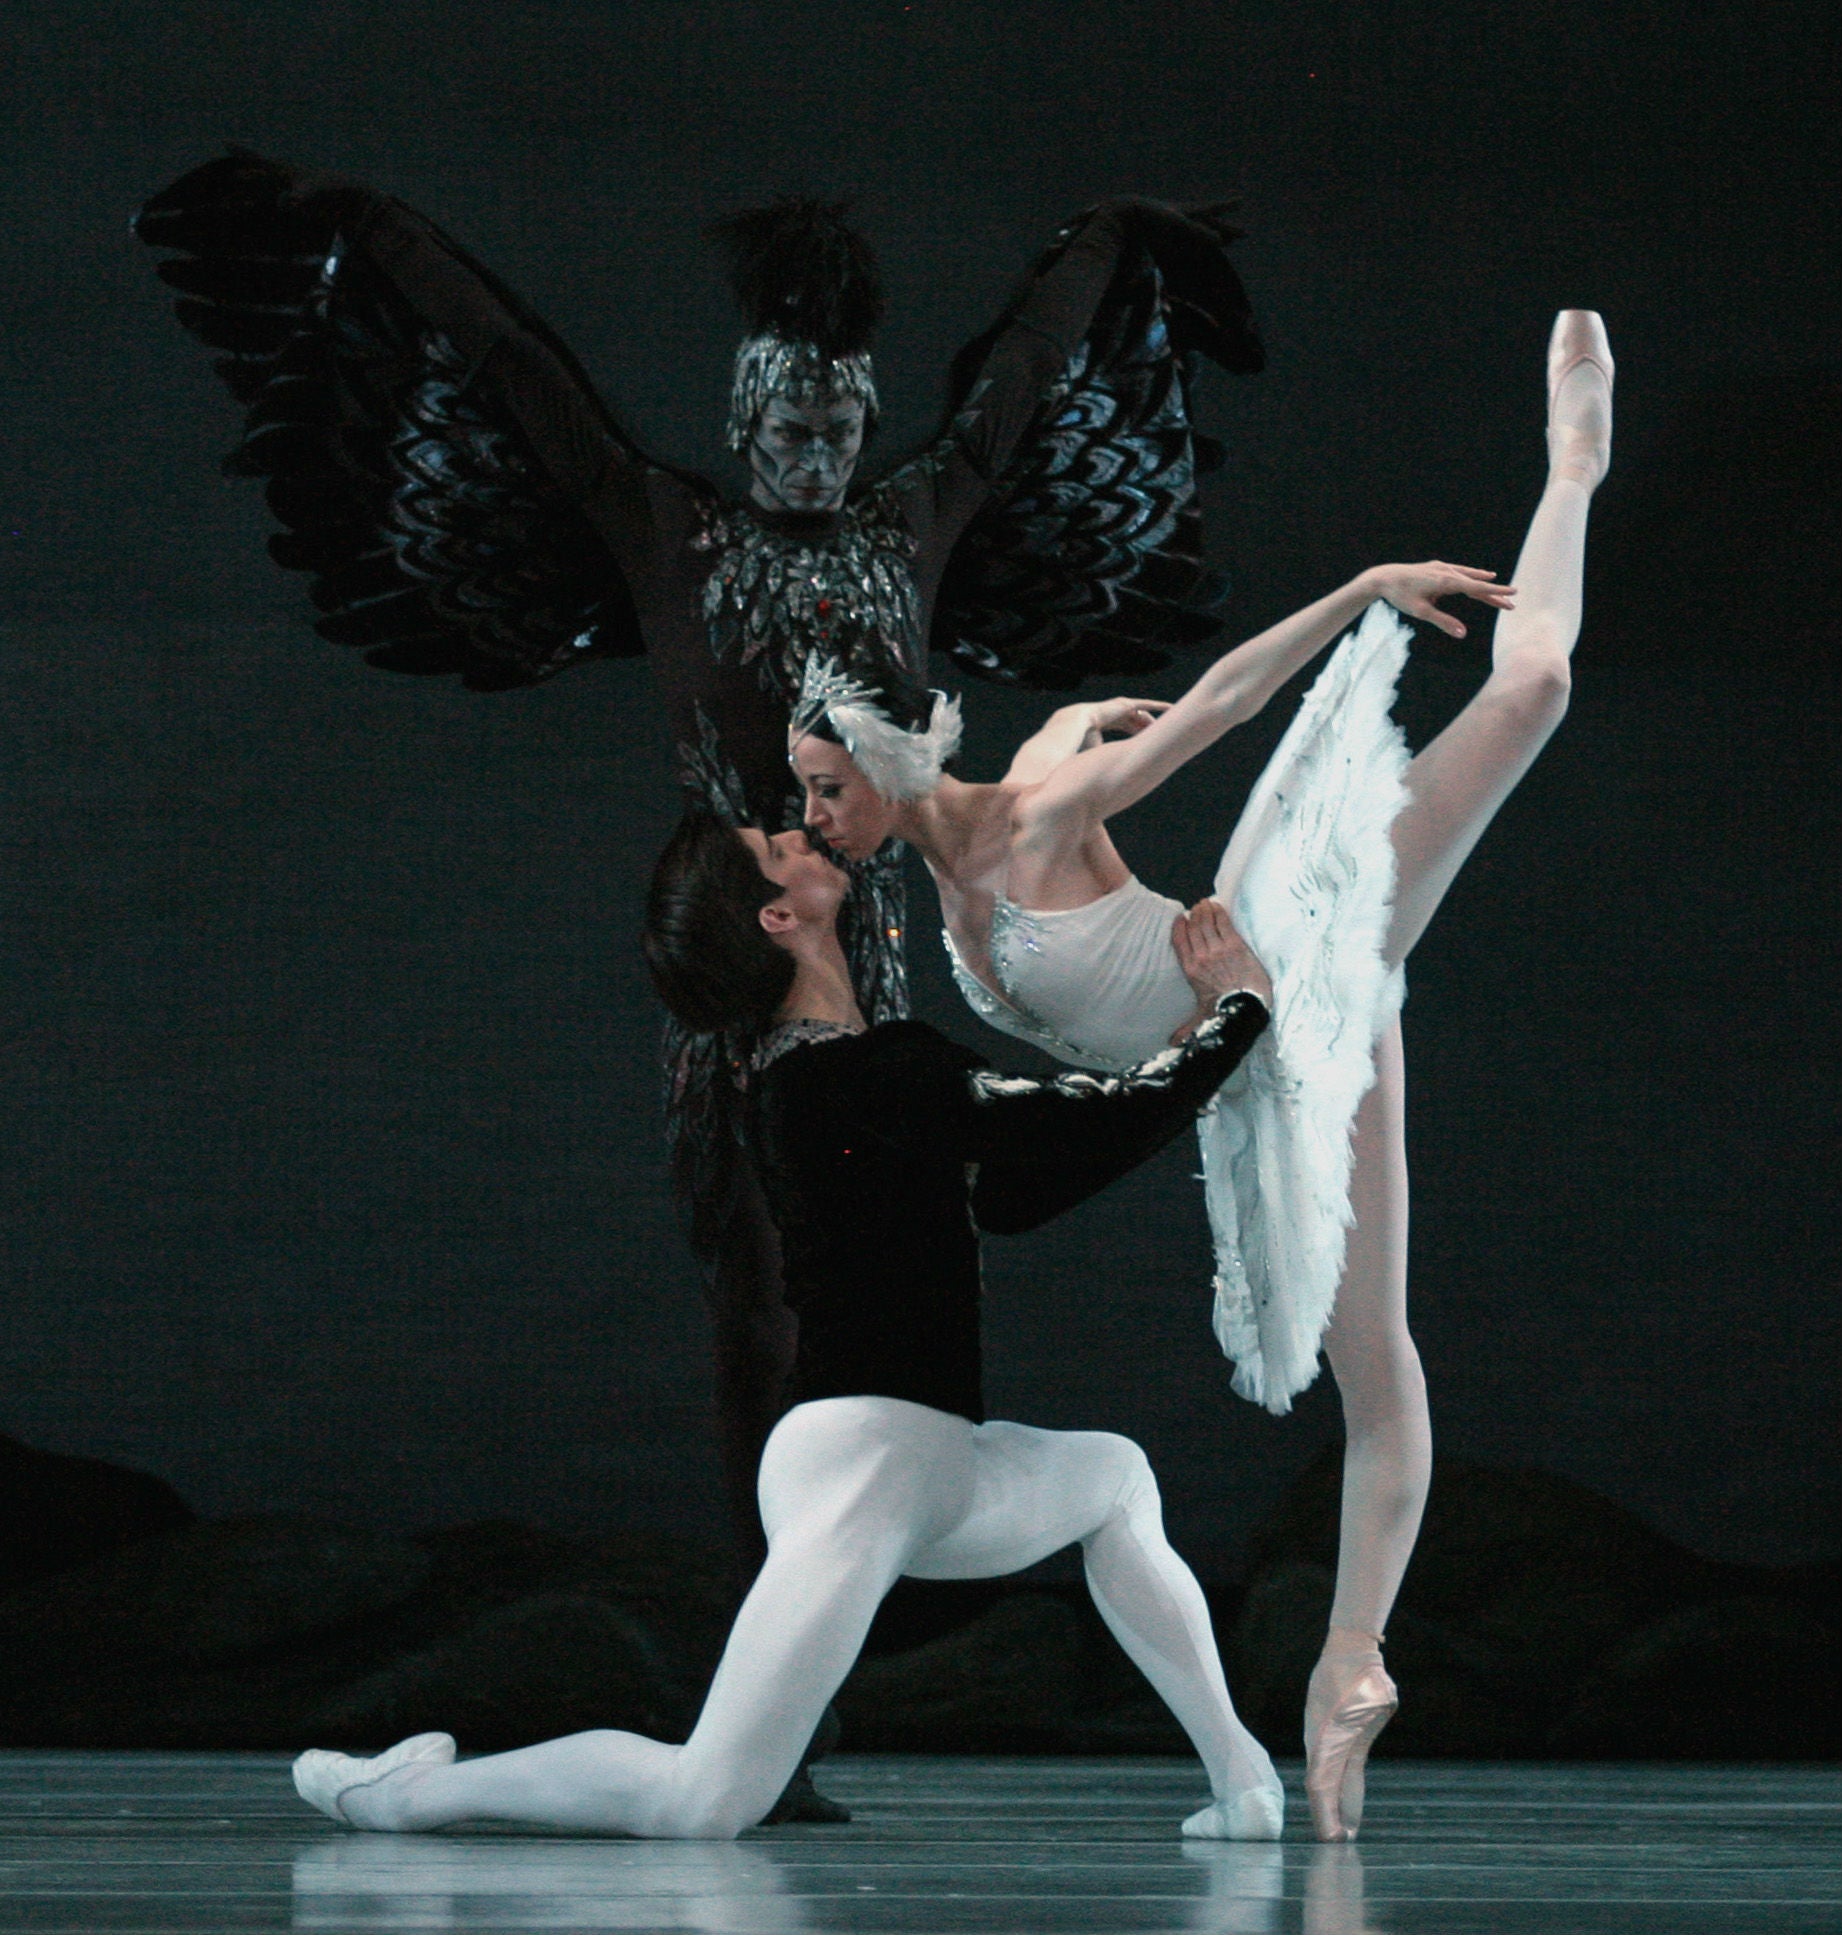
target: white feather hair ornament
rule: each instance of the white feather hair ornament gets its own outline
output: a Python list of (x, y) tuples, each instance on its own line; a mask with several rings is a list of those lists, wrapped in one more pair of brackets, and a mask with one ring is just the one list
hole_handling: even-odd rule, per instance
[(936, 688), (927, 725), (910, 730), (900, 726), (879, 706), (875, 693), (836, 661), (814, 653), (806, 662), (800, 695), (791, 712), (788, 737), (789, 750), (826, 718), (869, 783), (886, 801), (905, 802), (923, 797), (937, 785), (945, 765), (958, 749), (962, 734), (961, 702)]

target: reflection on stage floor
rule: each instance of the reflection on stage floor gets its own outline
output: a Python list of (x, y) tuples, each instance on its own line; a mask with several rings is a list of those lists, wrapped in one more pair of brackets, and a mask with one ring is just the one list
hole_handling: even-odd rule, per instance
[(762, 1829), (730, 1845), (549, 1838), (493, 1830), (417, 1837), (365, 1836), (333, 1828), (294, 1800), (283, 1760), (269, 1755), (0, 1754), (0, 1935), (210, 1935), (221, 1930), (707, 1931), (707, 1935), (785, 1935), (808, 1929), (876, 1935), (1125, 1935), (1159, 1930), (1264, 1935), (1742, 1935), (1842, 1928), (1842, 1774), (1833, 1769), (1384, 1763), (1375, 1770), (1362, 1843), (1342, 1849), (1311, 1845), (1295, 1767), (1287, 1770), (1292, 1824), (1283, 1845), (1199, 1845), (1180, 1841), (1176, 1823), (1200, 1800), (1199, 1769), (1178, 1762), (840, 1758), (825, 1765), (823, 1785), (857, 1810), (851, 1827)]

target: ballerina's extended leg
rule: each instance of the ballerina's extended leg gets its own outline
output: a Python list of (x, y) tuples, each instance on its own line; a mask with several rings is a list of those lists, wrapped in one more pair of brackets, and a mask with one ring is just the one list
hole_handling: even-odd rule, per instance
[(1563, 311), (1550, 344), (1550, 472), (1516, 564), (1517, 603), (1496, 618), (1490, 675), (1470, 704), (1413, 760), (1406, 777), (1408, 799), (1393, 829), (1398, 868), (1393, 921), (1387, 951), (1392, 962), (1404, 961), (1483, 832), (1564, 716), (1569, 696), (1571, 654), (1581, 626), (1584, 550), (1591, 499), (1609, 461), (1612, 363), (1602, 327), (1593, 311)]
[[(1337, 1586), (1326, 1646), (1311, 1679), (1306, 1712), (1307, 1787), (1319, 1840), (1353, 1839), (1361, 1820), (1367, 1750), (1395, 1708), (1396, 1692), (1381, 1663), (1381, 1639), (1417, 1535), (1430, 1473), (1431, 1437), (1423, 1377), (1406, 1323), (1407, 1182), (1398, 1024), (1378, 1044), (1377, 1082), (1357, 1116), (1351, 1194), (1356, 1220), (1326, 1346), (1345, 1406), (1346, 1446)], [(1567, 310), (1557, 318), (1549, 349), (1549, 475), (1516, 565), (1517, 605), (1497, 618), (1491, 674), (1472, 702), (1412, 763), (1406, 776), (1408, 799), (1393, 828), (1398, 876), (1387, 954), (1392, 965), (1404, 961), (1483, 832), (1565, 714), (1570, 686), (1570, 659), (1581, 625), (1584, 548), (1591, 498), (1609, 463), (1613, 362), (1597, 315)]]

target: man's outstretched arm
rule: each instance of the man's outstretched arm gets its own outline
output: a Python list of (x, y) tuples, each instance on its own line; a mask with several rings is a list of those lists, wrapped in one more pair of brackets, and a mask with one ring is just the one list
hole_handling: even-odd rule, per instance
[(978, 1226), (991, 1233), (1019, 1233), (1036, 1227), (1093, 1195), (1158, 1151), (1190, 1124), (1239, 1063), (1269, 1022), (1268, 1008), (1257, 993), (1238, 991), (1226, 994), (1184, 1042), (1117, 1076), (1074, 1071), (1048, 1078), (1011, 1076), (983, 1068), (967, 1072), (966, 1157), (979, 1165), (971, 1202)]

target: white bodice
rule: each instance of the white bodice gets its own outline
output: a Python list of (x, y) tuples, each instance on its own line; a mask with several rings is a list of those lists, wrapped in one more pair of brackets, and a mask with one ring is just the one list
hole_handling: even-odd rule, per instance
[(1055, 911), (1029, 910), (1001, 897), (994, 904), (988, 949), (1002, 998), (977, 980), (960, 956), (949, 933), (943, 934), (955, 979), (969, 1005), (992, 1027), (1033, 1043), (1060, 1061), (1117, 1072), (1167, 1048), (1173, 1032), (1195, 1013), (1196, 998), (1180, 970), (1170, 937), (1182, 904), (1130, 877), (1121, 887), (1078, 909)]

